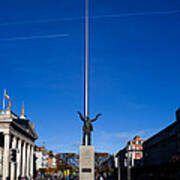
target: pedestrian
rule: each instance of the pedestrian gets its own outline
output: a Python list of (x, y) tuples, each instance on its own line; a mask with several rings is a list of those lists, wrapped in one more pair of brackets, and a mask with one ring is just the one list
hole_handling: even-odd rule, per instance
[(104, 180), (103, 176), (101, 174), (100, 179), (100, 180)]

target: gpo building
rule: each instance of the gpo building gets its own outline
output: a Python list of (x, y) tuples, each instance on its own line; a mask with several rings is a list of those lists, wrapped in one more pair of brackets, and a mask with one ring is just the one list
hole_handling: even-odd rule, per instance
[(0, 111), (0, 177), (4, 180), (10, 179), (11, 180), (17, 180), (21, 178), (32, 179), (33, 179), (34, 169), (34, 143), (37, 138), (38, 138), (34, 129), (34, 127), (30, 122), (30, 120), (27, 120), (24, 114), (24, 108), (23, 106), (22, 112), (20, 118), (9, 109)]

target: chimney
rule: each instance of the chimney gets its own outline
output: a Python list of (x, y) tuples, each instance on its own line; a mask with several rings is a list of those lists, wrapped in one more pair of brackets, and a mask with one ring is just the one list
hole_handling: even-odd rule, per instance
[(180, 107), (176, 112), (176, 120), (180, 122)]

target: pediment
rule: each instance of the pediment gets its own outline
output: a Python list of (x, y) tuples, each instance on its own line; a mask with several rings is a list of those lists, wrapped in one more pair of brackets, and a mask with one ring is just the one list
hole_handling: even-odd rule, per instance
[(35, 139), (39, 138), (38, 137), (34, 129), (32, 123), (31, 125), (30, 120), (22, 119), (14, 119), (13, 121), (17, 123), (17, 124), (21, 126), (21, 129), (22, 127), (25, 132), (26, 130), (26, 134), (27, 133), (32, 137)]
[(30, 121), (28, 121), (28, 129), (27, 129), (30, 134), (36, 139), (38, 138), (38, 137), (34, 129), (33, 124), (30, 123)]

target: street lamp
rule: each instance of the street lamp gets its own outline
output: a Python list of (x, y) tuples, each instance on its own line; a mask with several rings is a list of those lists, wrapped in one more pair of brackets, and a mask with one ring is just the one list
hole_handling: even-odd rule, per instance
[(130, 154), (128, 149), (126, 154), (125, 154), (127, 158), (126, 158), (127, 172), (127, 180), (131, 180), (131, 166), (130, 161), (131, 163), (131, 159)]

